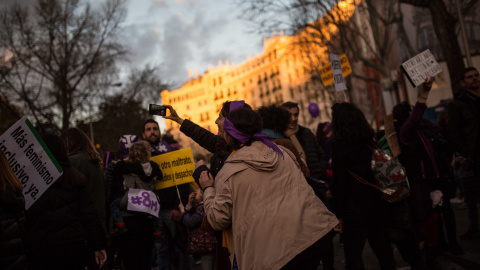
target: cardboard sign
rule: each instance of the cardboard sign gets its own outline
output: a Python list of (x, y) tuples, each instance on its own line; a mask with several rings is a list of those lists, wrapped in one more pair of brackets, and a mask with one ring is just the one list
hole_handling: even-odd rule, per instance
[(394, 119), (393, 114), (388, 114), (384, 119), (385, 135), (391, 151), (394, 157), (400, 156), (401, 152), (401, 148), (397, 135), (394, 125)]
[(33, 126), (27, 118), (23, 117), (0, 136), (0, 148), (4, 153), (13, 171), (23, 186), (23, 193), (25, 200), (25, 208), (28, 210), (33, 203), (62, 175), (63, 171)]
[[(320, 68), (320, 75), (324, 86), (326, 86), (334, 83), (334, 80), (332, 72), (332, 66), (331, 64), (327, 64)], [(349, 62), (345, 53), (340, 56), (342, 71), (343, 77), (345, 77), (351, 74), (352, 72)]]
[(401, 68), (413, 86), (416, 87), (424, 83), (425, 79), (429, 77), (433, 77), (438, 74), (442, 72), (442, 69), (437, 62), (432, 54), (428, 48), (427, 50), (415, 56), (402, 64)]
[(153, 157), (152, 160), (159, 165), (163, 175), (163, 179), (158, 182), (155, 187), (157, 189), (161, 189), (171, 187), (177, 185), (194, 182), (192, 175), (195, 169), (193, 161), (193, 156), (190, 148), (187, 148), (179, 150)]
[(332, 70), (332, 74), (336, 91), (342, 91), (346, 89), (345, 82), (342, 71), (341, 61), (339, 55), (331, 54), (330, 55), (330, 59)]
[(154, 192), (142, 189), (129, 189), (128, 193), (128, 197), (127, 210), (131, 211), (142, 212), (152, 215), (158, 218), (159, 211), (160, 209), (160, 205), (157, 197)]

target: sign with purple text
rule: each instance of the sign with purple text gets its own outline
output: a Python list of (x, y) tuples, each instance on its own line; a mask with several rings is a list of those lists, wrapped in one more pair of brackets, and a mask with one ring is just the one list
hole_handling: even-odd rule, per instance
[(23, 186), (23, 193), (25, 200), (25, 209), (28, 210), (33, 203), (62, 175), (63, 171), (29, 120), (25, 116), (13, 125), (4, 133), (0, 137), (0, 148), (4, 153), (11, 168)]
[(140, 189), (132, 189), (130, 188), (128, 192), (128, 199), (127, 210), (131, 211), (142, 212), (158, 217), (158, 214), (160, 209), (160, 205), (157, 197), (154, 192), (146, 190)]
[(429, 77), (433, 77), (438, 74), (442, 72), (442, 68), (440, 67), (432, 53), (427, 48), (427, 50), (415, 56), (403, 63), (402, 62), (401, 68), (404, 73), (407, 77), (413, 86), (416, 87), (424, 83), (425, 79)]
[(330, 55), (330, 59), (332, 71), (333, 80), (334, 80), (335, 89), (337, 92), (342, 91), (347, 89), (345, 83), (344, 76), (343, 76), (341, 60), (339, 55), (331, 54)]

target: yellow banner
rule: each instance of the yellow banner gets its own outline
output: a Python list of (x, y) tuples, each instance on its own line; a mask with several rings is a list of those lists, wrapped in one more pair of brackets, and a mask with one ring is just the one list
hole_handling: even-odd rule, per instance
[(195, 169), (193, 161), (193, 157), (192, 152), (190, 147), (153, 157), (152, 160), (159, 165), (163, 175), (163, 179), (158, 182), (155, 187), (157, 189), (162, 189), (178, 185), (187, 183), (194, 182), (192, 175)]
[[(320, 75), (324, 86), (330, 85), (330, 84), (334, 83), (334, 80), (330, 63), (320, 68)], [(348, 61), (346, 54), (342, 54), (340, 57), (342, 69), (343, 77), (345, 77), (351, 74), (352, 72), (351, 68)]]

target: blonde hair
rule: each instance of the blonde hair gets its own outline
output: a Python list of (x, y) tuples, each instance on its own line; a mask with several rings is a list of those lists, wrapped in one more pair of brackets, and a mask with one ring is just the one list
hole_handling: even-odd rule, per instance
[(141, 141), (133, 143), (129, 150), (128, 157), (128, 162), (131, 163), (136, 164), (140, 163), (140, 164), (149, 162), (151, 157), (151, 148), (149, 143), (145, 141)]
[(22, 194), (23, 188), (20, 182), (16, 176), (13, 172), (10, 166), (4, 153), (0, 149), (0, 171), (3, 173), (0, 173), (0, 191), (4, 193), (7, 189), (11, 189), (12, 190), (19, 195)]

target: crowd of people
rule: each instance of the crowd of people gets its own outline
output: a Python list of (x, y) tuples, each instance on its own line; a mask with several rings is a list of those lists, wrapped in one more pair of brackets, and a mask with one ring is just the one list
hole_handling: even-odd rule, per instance
[[(158, 123), (152, 119), (145, 121), (141, 135), (124, 135), (120, 137), (115, 159), (103, 161), (88, 136), (79, 129), (71, 128), (59, 135), (45, 134), (41, 137), (64, 172), (27, 211), (22, 193), (22, 186), (9, 166), (4, 153), (0, 154), (0, 269), (150, 269), (153, 265), (161, 269), (189, 269), (198, 261), (203, 269), (318, 269), (321, 264), (324, 270), (334, 269), (333, 236), (340, 234), (343, 245), (346, 269), (364, 269), (363, 252), (367, 239), (382, 269), (397, 269), (392, 246), (396, 246), (402, 257), (414, 269), (436, 269), (435, 256), (446, 250), (460, 256), (463, 252), (457, 238), (455, 217), (450, 202), (457, 187), (463, 189), (470, 220), (468, 231), (459, 236), (463, 240), (479, 237), (477, 204), (480, 196), (480, 80), (477, 68), (466, 68), (461, 83), (464, 89), (449, 105), (447, 121), (440, 127), (423, 118), (433, 79), (425, 80), (419, 99), (413, 107), (404, 101), (393, 108), (394, 126), (402, 153), (390, 155), (403, 165), (410, 187), (408, 196), (396, 202), (387, 201), (375, 186), (376, 180), (372, 170), (372, 155), (385, 135), (372, 129), (361, 110), (351, 103), (337, 103), (332, 106), (332, 121), (319, 124), (315, 134), (309, 129), (298, 124), (300, 110), (298, 104), (291, 102), (254, 109), (243, 101), (228, 101), (224, 103), (216, 120), (218, 131), (217, 135), (181, 116), (171, 105), (165, 105), (170, 113), (166, 118), (179, 124), (180, 131), (211, 153), (211, 157), (195, 156), (194, 182), (156, 190), (155, 185), (163, 178), (162, 170), (151, 158), (181, 148), (171, 137), (162, 138)], [(155, 215), (130, 208), (128, 193), (140, 190), (157, 198), (160, 207)], [(388, 144), (381, 149), (388, 151)]]

